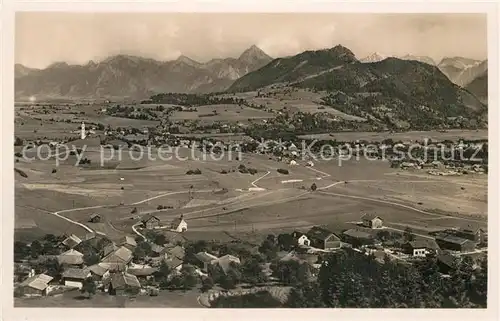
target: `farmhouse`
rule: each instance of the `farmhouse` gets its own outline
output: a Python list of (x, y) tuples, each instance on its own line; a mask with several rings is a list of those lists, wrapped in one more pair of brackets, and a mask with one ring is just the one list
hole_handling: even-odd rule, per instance
[(165, 257), (164, 261), (166, 264), (171, 270), (175, 270), (179, 271), (181, 270), (183, 261), (180, 259), (176, 257)]
[(196, 254), (195, 255), (195, 256), (201, 264), (199, 264), (199, 266), (202, 270), (207, 271), (208, 271), (208, 267), (212, 262), (213, 261), (218, 259), (218, 257), (206, 252), (200, 252)]
[(82, 240), (78, 237), (76, 235), (72, 234), (62, 241), (62, 244), (71, 249), (73, 248), (82, 242)]
[(38, 274), (40, 275), (35, 275), (28, 278), (21, 283), (19, 287), (20, 294), (26, 296), (43, 296), (47, 295), (47, 291), (48, 285), (53, 279), (53, 277), (43, 274)]
[(283, 262), (292, 261), (302, 261), (295, 251), (288, 252), (284, 251), (283, 252), (279, 252), (277, 255), (279, 259), (279, 261)]
[(373, 214), (365, 214), (361, 217), (362, 223), (362, 225), (367, 227), (370, 228), (375, 229), (382, 228), (383, 226), (383, 222), (381, 218), (380, 217)]
[(457, 232), (457, 236), (479, 243), (483, 242), (485, 238), (485, 230), (475, 224), (468, 224), (460, 227)]
[(96, 264), (89, 267), (88, 268), (94, 278), (95, 279), (99, 280), (100, 279), (104, 279), (108, 277), (109, 277), (110, 273), (108, 267), (101, 263), (97, 264)]
[(143, 226), (147, 229), (152, 229), (160, 227), (160, 219), (157, 217), (153, 215), (146, 215), (146, 216), (142, 218), (141, 222)]
[(296, 241), (299, 246), (310, 246), (310, 241), (306, 234), (303, 233), (298, 231), (294, 231), (292, 234), (292, 236)]
[(370, 234), (366, 232), (356, 229), (350, 229), (343, 232), (342, 235), (345, 241), (350, 244), (356, 247), (357, 246), (365, 245), (374, 243), (373, 242), (373, 236)]
[(157, 268), (149, 267), (142, 267), (140, 268), (128, 268), (127, 271), (128, 274), (136, 276), (139, 279), (148, 280), (152, 278), (154, 273), (158, 271), (158, 269)]
[(437, 255), (437, 259), (436, 263), (438, 267), (439, 272), (444, 273), (442, 274), (447, 274), (454, 269), (455, 269), (455, 259), (452, 255), (448, 254)]
[(105, 266), (111, 271), (124, 271), (126, 266), (126, 265), (130, 263), (133, 257), (132, 251), (127, 248), (122, 246), (102, 259), (101, 262)]
[(424, 257), (429, 253), (428, 251), (428, 247), (427, 242), (421, 241), (411, 241), (404, 244), (403, 244), (402, 248), (404, 252), (405, 253), (412, 256), (417, 257)]
[(221, 268), (226, 275), (230, 270), (232, 265), (233, 264), (241, 264), (241, 262), (239, 258), (232, 255), (227, 254), (211, 262), (213, 264), (218, 264)]
[(83, 254), (73, 249), (70, 249), (57, 257), (59, 264), (69, 266), (78, 266), (83, 264)]
[(84, 280), (91, 276), (91, 273), (89, 269), (83, 269), (69, 268), (63, 271), (62, 278), (65, 286), (75, 287), (80, 289), (84, 286), (83, 285)]
[(125, 247), (131, 250), (133, 250), (137, 245), (136, 241), (135, 240), (132, 236), (128, 236), (128, 235), (124, 237), (119, 244), (119, 246)]
[(438, 235), (435, 239), (440, 248), (444, 250), (448, 250), (464, 252), (469, 252), (474, 250), (476, 244), (472, 241), (468, 239), (463, 238), (452, 235)]
[(109, 255), (111, 253), (115, 251), (119, 248), (115, 243), (108, 243), (102, 250), (102, 256), (105, 257)]
[(136, 276), (126, 273), (116, 273), (111, 276), (111, 278), (107, 288), (109, 294), (114, 295), (137, 294), (140, 290), (141, 286), (139, 281)]
[(157, 244), (153, 244), (155, 243), (151, 244), (151, 248), (152, 252), (156, 254), (156, 255), (160, 255), (160, 254), (164, 253), (165, 249), (164, 247)]
[(173, 257), (183, 260), (185, 255), (185, 251), (183, 247), (179, 246), (174, 246), (176, 247), (166, 249), (165, 253), (166, 253), (168, 257)]
[(310, 241), (310, 246), (326, 250), (337, 249), (341, 247), (341, 242), (339, 238), (334, 234), (330, 231), (324, 228), (318, 227), (315, 226), (308, 231), (306, 235)]
[(89, 222), (94, 223), (99, 223), (101, 220), (101, 216), (98, 214), (95, 213), (91, 215), (89, 219)]
[(179, 233), (187, 231), (187, 222), (183, 219), (183, 215), (180, 216), (180, 217), (173, 220), (171, 224), (171, 230), (174, 231), (179, 232)]

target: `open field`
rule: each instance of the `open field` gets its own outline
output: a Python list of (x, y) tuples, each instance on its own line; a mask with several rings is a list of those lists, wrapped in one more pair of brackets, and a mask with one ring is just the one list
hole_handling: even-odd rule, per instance
[[(419, 230), (425, 231), (443, 227), (451, 227), (472, 221), (486, 224), (487, 210), (487, 175), (473, 174), (459, 177), (431, 176), (423, 172), (415, 172), (392, 169), (386, 161), (350, 160), (313, 161), (314, 167), (305, 167), (305, 161), (299, 160), (296, 166), (273, 160), (265, 155), (243, 154), (241, 160), (236, 160), (237, 154), (216, 161), (198, 151), (182, 148), (163, 161), (155, 148), (144, 149), (145, 154), (125, 149), (121, 151), (103, 150), (98, 145), (88, 147), (83, 154), (92, 164), (75, 168), (76, 156), (71, 156), (56, 167), (55, 160), (20, 160), (15, 167), (27, 174), (27, 178), (15, 173), (16, 239), (29, 240), (46, 233), (72, 233), (83, 235), (92, 230), (105, 234), (113, 240), (127, 234), (134, 235), (132, 227), (145, 214), (156, 214), (165, 225), (182, 213), (188, 222), (190, 231), (200, 233), (233, 232), (237, 235), (250, 235), (322, 225), (326, 225), (335, 230), (352, 227), (363, 213), (375, 213), (383, 217), (389, 226), (400, 229), (409, 224)], [(449, 131), (445, 133), (438, 132), (380, 133), (335, 133), (333, 138), (339, 140), (367, 139), (374, 140), (388, 138), (399, 140), (430, 138), (434, 140), (454, 139), (460, 137), (475, 139), (487, 137), (487, 131)], [(259, 117), (256, 113), (266, 117), (271, 114), (260, 110), (234, 105), (217, 105), (199, 108), (200, 112), (217, 110), (221, 117), (238, 119)], [(43, 124), (43, 131), (36, 134), (52, 133), (65, 136), (67, 131), (77, 129), (77, 124), (57, 123)], [(28, 133), (40, 123), (20, 114), (20, 117), (30, 120), (23, 125), (16, 121), (16, 133)], [(254, 175), (238, 173), (237, 167), (242, 164), (258, 171)], [(103, 219), (101, 223), (87, 223), (91, 213), (99, 213)], [(296, 100), (311, 98), (314, 93), (293, 92)], [(101, 118), (102, 120), (131, 123), (130, 119)], [(201, 175), (186, 175), (187, 170), (200, 169)], [(99, 117), (96, 106), (89, 113), (88, 117)], [(277, 173), (278, 168), (290, 170), (288, 175)], [(319, 188), (315, 193), (308, 190), (313, 183)], [(234, 139), (234, 135), (222, 135), (218, 139)], [(192, 116), (198, 113), (181, 112)], [(233, 113), (231, 117), (223, 113)]]
[(202, 122), (208, 122), (223, 121), (227, 122), (248, 121), (248, 119), (263, 119), (274, 118), (273, 114), (265, 111), (245, 106), (240, 106), (232, 104), (222, 104), (218, 105), (214, 105), (200, 106), (196, 107), (196, 111), (175, 111), (170, 118), (173, 120), (198, 120)]
[(139, 296), (133, 297), (117, 296), (113, 296), (103, 293), (98, 293), (90, 299), (81, 299), (81, 294), (77, 291), (71, 291), (58, 295), (39, 298), (14, 298), (14, 307), (50, 307), (55, 308), (59, 307), (82, 308), (88, 307), (109, 308), (145, 308), (149, 307), (160, 308), (201, 308), (197, 300), (199, 294), (199, 290), (194, 289), (189, 291), (161, 291), (158, 296)]
[(329, 140), (346, 141), (365, 140), (371, 142), (380, 142), (386, 139), (390, 138), (394, 141), (401, 141), (405, 142), (416, 141), (422, 141), (427, 138), (436, 141), (450, 140), (455, 141), (460, 139), (473, 140), (479, 140), (488, 139), (488, 130), (447, 130), (446, 132), (434, 131), (414, 131), (398, 133), (389, 133), (385, 132), (381, 133), (367, 132), (349, 132), (326, 134), (301, 135), (300, 138), (307, 139)]
[(267, 88), (260, 91), (260, 96), (258, 92), (235, 93), (233, 97), (237, 97), (243, 99), (252, 104), (260, 106), (276, 111), (281, 110), (285, 108), (293, 113), (301, 112), (314, 114), (315, 113), (327, 113), (334, 116), (348, 120), (364, 121), (363, 118), (347, 114), (328, 106), (322, 105), (321, 97), (325, 96), (326, 92), (317, 92), (317, 93), (307, 90), (295, 88), (279, 88), (275, 89)]
[[(221, 174), (217, 171), (230, 163), (218, 163), (214, 161), (176, 161), (165, 168), (159, 162), (138, 170), (92, 170), (78, 169), (68, 165), (61, 166), (56, 175), (50, 174), (48, 161), (22, 165), (32, 168), (33, 173), (27, 178), (17, 177), (16, 202), (17, 238), (24, 238), (29, 226), (35, 224), (40, 233), (73, 233), (80, 235), (87, 233), (85, 229), (50, 214), (57, 211), (68, 210), (60, 214), (115, 239), (127, 234), (133, 234), (132, 227), (143, 214), (156, 214), (165, 225), (182, 213), (189, 223), (189, 231), (219, 231), (255, 233), (307, 228), (314, 225), (327, 225), (336, 230), (353, 227), (363, 213), (375, 213), (383, 217), (389, 226), (402, 227), (411, 225), (415, 228), (428, 229), (432, 227), (452, 227), (469, 221), (464, 215), (476, 214), (471, 220), (486, 223), (486, 175), (474, 175), (467, 178), (438, 177), (414, 174), (392, 169), (383, 161), (349, 161), (340, 166), (335, 162), (316, 162), (314, 168), (307, 168), (301, 164), (293, 166), (270, 160), (262, 155), (244, 155), (242, 161), (229, 166), (235, 167), (239, 163), (257, 168), (259, 172), (254, 175), (237, 173)], [(99, 213), (103, 218), (102, 223), (94, 224), (86, 222), (92, 213)], [(203, 174), (191, 176), (183, 174), (184, 169), (193, 167), (200, 168)], [(455, 218), (447, 214), (439, 214), (435, 209), (463, 214)], [(276, 172), (276, 168), (289, 168), (290, 175), (281, 175)], [(312, 193), (306, 189), (314, 182), (320, 190)], [(264, 190), (248, 190), (253, 186), (257, 186)], [(37, 208), (36, 212), (30, 209), (34, 203)], [(159, 204), (169, 208), (158, 210)]]

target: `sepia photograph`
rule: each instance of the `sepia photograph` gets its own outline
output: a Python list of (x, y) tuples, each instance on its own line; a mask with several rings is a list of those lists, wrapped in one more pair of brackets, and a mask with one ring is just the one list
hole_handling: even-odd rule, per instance
[(488, 116), (488, 58), (488, 32), (487, 13), (253, 12), (101, 12), (21, 11), (14, 14), (13, 79), (2, 79), (13, 83), (13, 157), (13, 262), (12, 291), (14, 308), (328, 308), (489, 309), (488, 300)]

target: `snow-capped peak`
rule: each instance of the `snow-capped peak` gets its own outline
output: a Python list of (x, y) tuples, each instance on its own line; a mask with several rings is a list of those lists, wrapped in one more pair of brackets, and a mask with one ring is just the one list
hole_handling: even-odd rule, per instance
[(377, 62), (385, 59), (389, 56), (385, 55), (381, 54), (382, 53), (375, 52), (364, 58), (359, 61), (364, 62)]

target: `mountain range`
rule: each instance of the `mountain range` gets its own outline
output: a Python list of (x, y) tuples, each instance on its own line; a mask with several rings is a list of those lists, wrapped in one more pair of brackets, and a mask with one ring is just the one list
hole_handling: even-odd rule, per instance
[(237, 58), (214, 59), (205, 63), (201, 63), (182, 55), (176, 60), (164, 62), (135, 56), (123, 55), (112, 56), (98, 63), (91, 61), (84, 65), (70, 65), (63, 62), (55, 63), (44, 69), (34, 69), (16, 63), (15, 70), (15, 90), (17, 99), (27, 98), (32, 96), (44, 98), (111, 98), (115, 97), (141, 99), (156, 93), (168, 92), (199, 93), (224, 91), (238, 78), (265, 65), (273, 59), (256, 46), (252, 45)]
[(486, 69), (483, 73), (478, 76), (471, 82), (466, 86), (466, 89), (475, 95), (479, 100), (485, 104), (487, 104), (488, 98), (488, 72)]
[[(453, 83), (465, 88), (476, 78), (482, 76), (487, 69), (487, 60), (482, 61), (463, 57), (445, 57), (437, 64), (432, 58), (425, 56), (420, 56), (406, 55), (401, 57), (395, 57), (405, 60), (414, 60), (437, 66)], [(391, 56), (375, 52), (372, 54), (359, 60), (365, 63), (381, 61)]]
[(437, 66), (415, 60), (407, 60), (396, 58), (387, 58), (380, 61), (365, 63), (359, 61), (349, 49), (339, 45), (329, 49), (304, 52), (295, 56), (277, 59), (257, 70), (249, 73), (234, 82), (229, 91), (241, 92), (254, 91), (276, 84), (327, 92), (327, 97), (323, 98), (325, 104), (346, 113), (369, 119), (387, 122), (416, 124), (425, 122), (430, 125), (442, 124), (443, 120), (460, 116), (470, 119), (484, 119), (486, 106), (468, 91), (451, 82)]

